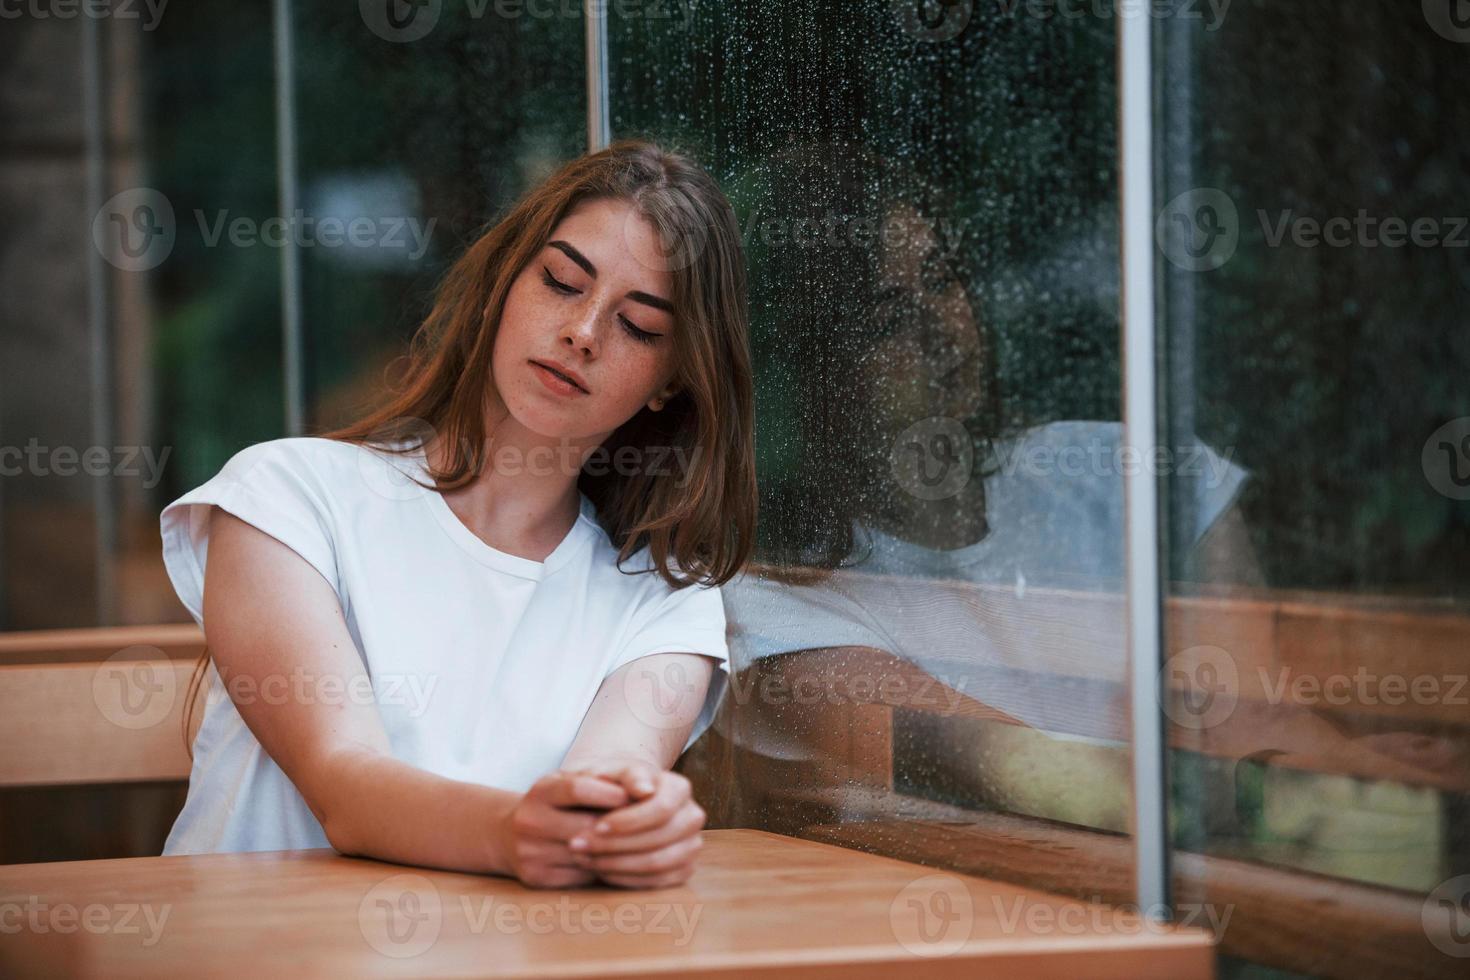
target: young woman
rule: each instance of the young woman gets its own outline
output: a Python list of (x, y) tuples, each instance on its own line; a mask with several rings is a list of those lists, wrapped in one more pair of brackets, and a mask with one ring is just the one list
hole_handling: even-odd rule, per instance
[(278, 439), (243, 449), (214, 478), (166, 507), (161, 518), (165, 563), (181, 599), (206, 632), (213, 667), (186, 800), (164, 854), (321, 847), (408, 864), (513, 875), (531, 886), (668, 887), (689, 877), (705, 816), (671, 765), (708, 724), (725, 682), (727, 651), (720, 588), (749, 561), (756, 515), (752, 394), (745, 269), (735, 214), (715, 182), (691, 160), (642, 141), (624, 141), (566, 164), (477, 240), (449, 271), (413, 345), (406, 382), (379, 412), (325, 437)]

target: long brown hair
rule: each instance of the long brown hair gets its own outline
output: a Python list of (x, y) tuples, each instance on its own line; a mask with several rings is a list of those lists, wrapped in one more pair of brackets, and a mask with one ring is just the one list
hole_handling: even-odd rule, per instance
[[(599, 521), (618, 551), (617, 566), (647, 545), (653, 567), (673, 588), (725, 584), (747, 566), (754, 548), (757, 512), (752, 366), (749, 345), (747, 274), (737, 217), (719, 185), (688, 156), (642, 139), (625, 139), (566, 163), (488, 227), (443, 276), (430, 311), (411, 340), (405, 373), (384, 404), (355, 423), (320, 435), (401, 454), (417, 451), (429, 429), (444, 443), (443, 465), (427, 469), (438, 491), (454, 490), (474, 481), (487, 457), (486, 406), (502, 404), (494, 387), (490, 361), (506, 296), (522, 268), (544, 248), (557, 224), (582, 200), (602, 198), (624, 201), (655, 228), (668, 255), (676, 328), (673, 332), (677, 392), (658, 413), (642, 409), (604, 441), (609, 453), (629, 445), (643, 453), (656, 448), (688, 461), (688, 471), (671, 477), (663, 467), (609, 468), (604, 475), (581, 471), (577, 487), (595, 504)], [(184, 724), (186, 745), (194, 698), (210, 655), (207, 646), (191, 681)]]

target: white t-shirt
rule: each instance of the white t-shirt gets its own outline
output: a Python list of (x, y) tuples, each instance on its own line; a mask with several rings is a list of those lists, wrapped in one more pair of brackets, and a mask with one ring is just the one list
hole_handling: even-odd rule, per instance
[[(201, 627), (210, 504), (217, 505), (285, 543), (310, 563), (334, 589), (371, 682), (371, 690), (349, 688), (302, 672), (235, 693), (264, 700), (288, 698), (376, 704), (396, 759), (446, 777), (521, 792), (561, 763), (603, 679), (625, 663), (654, 653), (691, 652), (717, 659), (706, 703), (685, 748), (708, 727), (727, 684), (726, 625), (719, 588), (672, 588), (656, 573), (626, 574), (653, 567), (646, 547), (617, 569), (615, 549), (585, 494), (574, 527), (543, 563), (490, 548), (459, 520), (439, 493), (414, 484), (410, 474), (429, 484), (421, 453), (404, 458), (324, 438), (283, 438), (250, 446), (234, 456), (214, 478), (170, 504), (161, 514), (164, 563), (180, 599)], [(207, 707), (196, 739), (187, 800), (163, 848), (167, 854), (329, 847), (324, 832), (299, 793), (245, 725), (211, 661)]]
[[(1120, 457), (1124, 433), (1120, 422), (1062, 421), (1032, 428), (996, 447), (997, 470), (985, 477), (985, 508), (989, 531), (980, 541), (950, 550), (927, 547), (854, 523), (853, 564), (814, 584), (792, 584), (747, 571), (723, 587), (731, 650), (737, 671), (759, 657), (823, 647), (862, 646), (884, 650), (915, 663), (943, 682), (947, 690), (924, 696), (943, 699), (956, 690), (1033, 727), (1060, 733), (1086, 730), (1125, 708), (1126, 626), (1122, 602), (1124, 567), (1124, 474), (1133, 459)], [(1181, 497), (1190, 502), (1189, 524), (1196, 542), (1230, 505), (1247, 477), (1246, 471), (1197, 441), (1174, 452), (1168, 462)], [(1054, 663), (1060, 657), (1068, 669), (1054, 674), (1036, 671), (1042, 646)], [(753, 749), (784, 757), (800, 749), (774, 742)], [(1007, 586), (1005, 599), (969, 588), (970, 583)], [(1052, 590), (1046, 600), (1037, 599), (1036, 588)], [(1056, 589), (1073, 594), (1058, 602)]]

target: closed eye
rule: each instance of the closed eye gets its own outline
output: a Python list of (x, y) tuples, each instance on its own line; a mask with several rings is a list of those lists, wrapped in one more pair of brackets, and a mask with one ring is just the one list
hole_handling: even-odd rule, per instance
[[(643, 330), (619, 313), (619, 321), (630, 336), (642, 343), (652, 344), (664, 335), (657, 333)], [(582, 292), (556, 279), (547, 268), (543, 267), (541, 278), (546, 285), (555, 291), (564, 295), (578, 294)]]

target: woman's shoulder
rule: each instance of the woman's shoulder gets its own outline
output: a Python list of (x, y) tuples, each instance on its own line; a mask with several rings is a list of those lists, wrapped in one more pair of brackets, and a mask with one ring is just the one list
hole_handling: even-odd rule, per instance
[(270, 472), (275, 478), (332, 490), (334, 495), (349, 494), (354, 490), (385, 492), (398, 490), (408, 475), (417, 473), (420, 468), (418, 458), (412, 455), (396, 456), (375, 448), (341, 440), (314, 436), (291, 436), (258, 442), (240, 450), (226, 462), (219, 474), (226, 480), (245, 481), (253, 474)]

